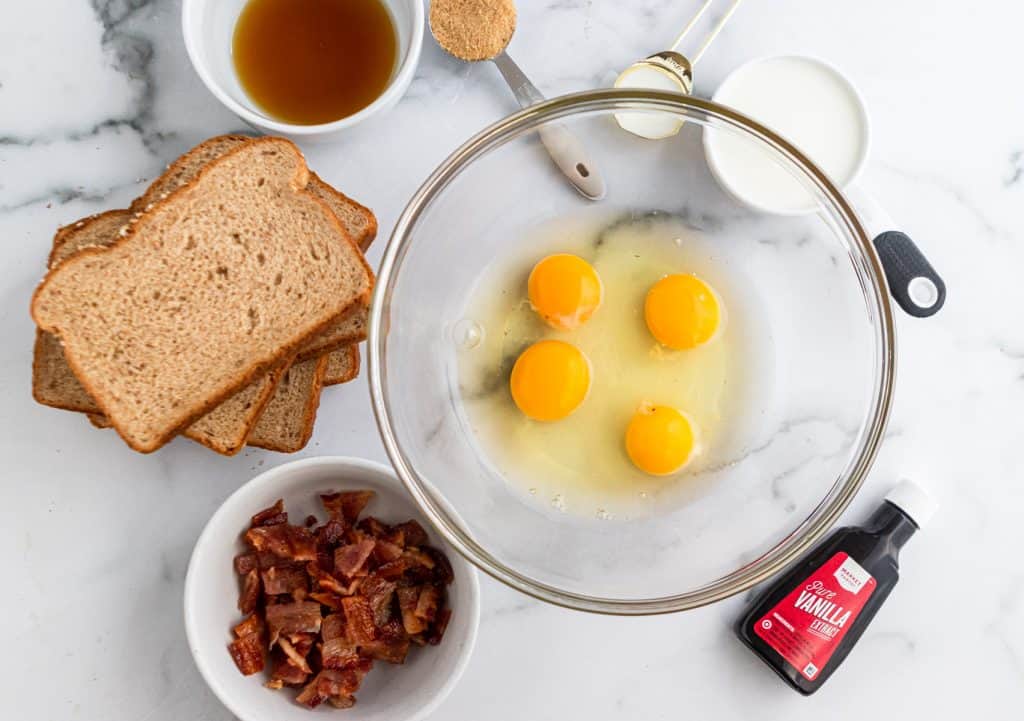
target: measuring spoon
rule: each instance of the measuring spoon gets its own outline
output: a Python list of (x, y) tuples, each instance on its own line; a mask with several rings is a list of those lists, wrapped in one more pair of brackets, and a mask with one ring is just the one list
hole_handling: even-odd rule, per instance
[[(582, 144), (563, 123), (548, 123), (538, 128), (538, 133), (543, 145), (555, 164), (582, 196), (592, 200), (600, 200), (606, 195), (606, 188), (603, 178), (592, 162)], [(514, 9), (507, 17), (509, 24), (504, 44), (500, 49), (488, 48), (486, 52), (498, 51), (491, 57), (480, 55), (463, 57), (437, 34), (432, 19), (431, 30), (440, 47), (454, 57), (467, 62), (474, 62), (485, 59), (493, 61), (523, 109), (546, 99), (505, 51), (515, 29)], [(448, 3), (447, 10), (455, 10), (455, 4)], [(478, 16), (466, 15), (477, 20), (483, 20)], [(472, 31), (480, 31), (479, 26)]]
[[(563, 123), (549, 123), (539, 127), (538, 132), (542, 143), (556, 165), (584, 197), (593, 200), (599, 200), (605, 196), (606, 190), (604, 180), (593, 164), (580, 141)], [(509, 86), (521, 107), (526, 108), (546, 99), (504, 50), (491, 59), (494, 63)]]

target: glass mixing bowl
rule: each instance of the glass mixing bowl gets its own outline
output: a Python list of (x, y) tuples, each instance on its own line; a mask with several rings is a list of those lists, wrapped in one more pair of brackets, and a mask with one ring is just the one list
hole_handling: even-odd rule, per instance
[[(853, 209), (833, 183), (791, 144), (751, 119), (716, 103), (675, 94), (640, 90), (601, 90), (562, 97), (531, 107), (489, 127), (455, 152), (417, 191), (397, 223), (381, 264), (370, 324), (369, 361), (372, 401), (388, 455), (404, 484), (446, 540), (488, 575), (536, 598), (579, 610), (634, 615), (680, 611), (713, 602), (752, 587), (795, 559), (829, 529), (857, 492), (878, 450), (890, 410), (894, 373), (894, 331), (891, 307), (878, 258)], [(468, 298), (483, 270), (547, 221), (565, 216), (648, 217), (654, 211), (682, 222), (718, 266), (736, 271), (755, 299), (764, 332), (751, 351), (762, 371), (735, 418), (727, 458), (682, 481), (694, 490), (640, 518), (612, 519), (564, 513), (531, 501), (486, 457), (466, 415), (455, 366)], [(704, 133), (732, 133), (788, 170), (816, 199), (818, 212), (799, 217), (767, 217), (740, 205), (717, 185), (705, 161), (702, 139)], [(546, 123), (564, 123), (580, 139), (608, 184), (607, 198), (594, 204), (578, 195), (547, 157), (535, 131)], [(679, 135), (658, 142), (624, 133), (613, 117), (622, 112), (671, 113), (685, 122)]]

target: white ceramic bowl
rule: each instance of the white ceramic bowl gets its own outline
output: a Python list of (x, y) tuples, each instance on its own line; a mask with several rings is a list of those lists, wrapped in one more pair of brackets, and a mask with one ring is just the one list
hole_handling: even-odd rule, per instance
[[(763, 118), (744, 101), (736, 103), (731, 96), (733, 88), (753, 72), (757, 72), (773, 62), (795, 60), (817, 68), (834, 81), (837, 87), (844, 91), (861, 132), (857, 145), (851, 151), (853, 158), (841, 176), (831, 175), (831, 180), (841, 189), (845, 190), (852, 186), (860, 176), (869, 155), (871, 143), (870, 118), (865, 100), (853, 81), (832, 64), (814, 56), (785, 54), (759, 57), (742, 64), (727, 75), (712, 97), (713, 101), (747, 114), (784, 136), (788, 135), (786, 129), (773, 126), (769, 118)], [(801, 207), (777, 207), (741, 189), (731, 179), (730, 172), (726, 171), (719, 156), (721, 152), (719, 139), (727, 136), (710, 129), (703, 134), (704, 149), (709, 169), (722, 188), (735, 200), (756, 211), (769, 214), (795, 216), (811, 214), (819, 211), (818, 203), (808, 193), (806, 204)], [(792, 175), (777, 161), (772, 177), (787, 183)], [(801, 148), (811, 155), (811, 160), (820, 163), (821, 159), (815, 156), (814, 148)], [(763, 170), (769, 163), (766, 155), (758, 165)], [(789, 138), (799, 147), (801, 143), (801, 137)], [(826, 164), (821, 166), (827, 174), (830, 170)]]
[[(310, 710), (294, 702), (295, 690), (272, 691), (262, 686), (266, 679), (262, 673), (246, 677), (239, 672), (227, 651), (232, 626), (242, 618), (237, 610), (238, 582), (232, 566), (233, 557), (244, 549), (240, 536), (254, 513), (282, 497), (292, 522), (312, 514), (325, 519), (318, 494), (332, 490), (372, 489), (377, 493), (365, 512), (391, 523), (415, 518), (427, 529), (431, 528), (389, 467), (360, 459), (337, 457), (320, 457), (300, 460), (268, 470), (234, 492), (213, 515), (196, 543), (187, 572), (184, 599), (185, 624), (189, 646), (200, 673), (220, 701), (241, 721), (310, 721)], [(452, 619), (440, 646), (412, 649), (404, 666), (377, 662), (357, 694), (357, 704), (351, 709), (333, 712), (347, 721), (411, 721), (425, 717), (445, 698), (461, 677), (473, 650), (479, 622), (479, 586), (475, 570), (431, 531), (431, 544), (446, 551), (456, 577), (448, 592)]]
[(405, 93), (414, 75), (421, 54), (425, 22), (424, 8), (421, 0), (381, 0), (390, 12), (398, 37), (398, 61), (396, 70), (386, 91), (372, 103), (357, 113), (333, 122), (313, 125), (304, 125), (282, 122), (269, 117), (251, 100), (240, 85), (232, 60), (232, 39), (237, 19), (248, 0), (182, 0), (182, 29), (188, 55), (198, 75), (215, 97), (247, 123), (264, 131), (306, 141), (334, 141), (346, 130), (393, 107)]

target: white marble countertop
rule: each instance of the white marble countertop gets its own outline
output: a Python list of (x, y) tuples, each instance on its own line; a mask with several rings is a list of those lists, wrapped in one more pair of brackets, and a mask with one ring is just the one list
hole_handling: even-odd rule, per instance
[[(869, 482), (846, 518), (858, 521), (898, 476), (911, 476), (927, 484), (943, 503), (941, 514), (905, 549), (903, 580), (851, 657), (819, 694), (806, 700), (786, 688), (730, 634), (743, 597), (682, 615), (643, 619), (604, 618), (547, 607), (483, 578), (483, 620), (476, 654), (460, 686), (435, 714), (436, 719), (887, 718), (1020, 718), (1024, 697), (1023, 460), (1024, 410), (1024, 282), (1024, 104), (1019, 95), (1019, 46), (1024, 10), (1016, 3), (888, 2), (829, 3), (747, 1), (698, 68), (697, 92), (707, 96), (730, 68), (757, 55), (784, 52), (814, 53), (844, 68), (859, 85), (873, 113), (873, 148), (865, 183), (926, 250), (949, 284), (949, 300), (941, 315), (926, 323), (899, 315), (900, 373), (891, 432)], [(29, 397), (32, 326), (27, 309), (55, 228), (84, 215), (125, 204), (176, 155), (206, 137), (242, 127), (200, 84), (183, 53), (178, 0), (40, 0), (6, 4), (0, 35), (0, 359), (0, 539), (0, 606), (5, 652), (0, 655), (0, 717), (23, 719), (228, 719), (230, 715), (207, 690), (189, 656), (182, 627), (181, 596), (186, 562), (201, 526), (229, 492), (258, 471), (288, 459), (255, 450), (227, 460), (182, 440), (151, 456), (134, 455), (113, 434), (92, 432), (82, 417), (37, 406)], [(388, 117), (333, 147), (307, 147), (310, 166), (379, 213), (383, 238), (420, 180), (460, 141), (515, 107), (492, 65), (460, 66), (428, 40), (419, 71), (406, 98)], [(623, 65), (666, 44), (698, 1), (524, 0), (511, 52), (548, 95), (606, 85)], [(372, 419), (364, 379), (326, 391), (315, 436), (303, 455), (337, 453), (385, 459)]]

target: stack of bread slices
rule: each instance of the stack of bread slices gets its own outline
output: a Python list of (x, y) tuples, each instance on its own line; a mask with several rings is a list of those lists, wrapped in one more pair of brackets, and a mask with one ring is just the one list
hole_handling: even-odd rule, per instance
[(309, 171), (299, 150), (287, 140), (230, 135), (212, 138), (183, 155), (126, 210), (113, 210), (62, 227), (55, 236), (46, 275), (33, 297), (31, 311), (37, 327), (33, 367), (33, 395), (41, 404), (87, 414), (94, 426), (114, 428), (133, 450), (151, 453), (179, 434), (228, 456), (248, 445), (287, 453), (302, 449), (311, 437), (322, 386), (347, 382), (359, 373), (358, 343), (365, 339), (373, 274), (363, 255), (378, 229), (372, 212), (337, 191)]

